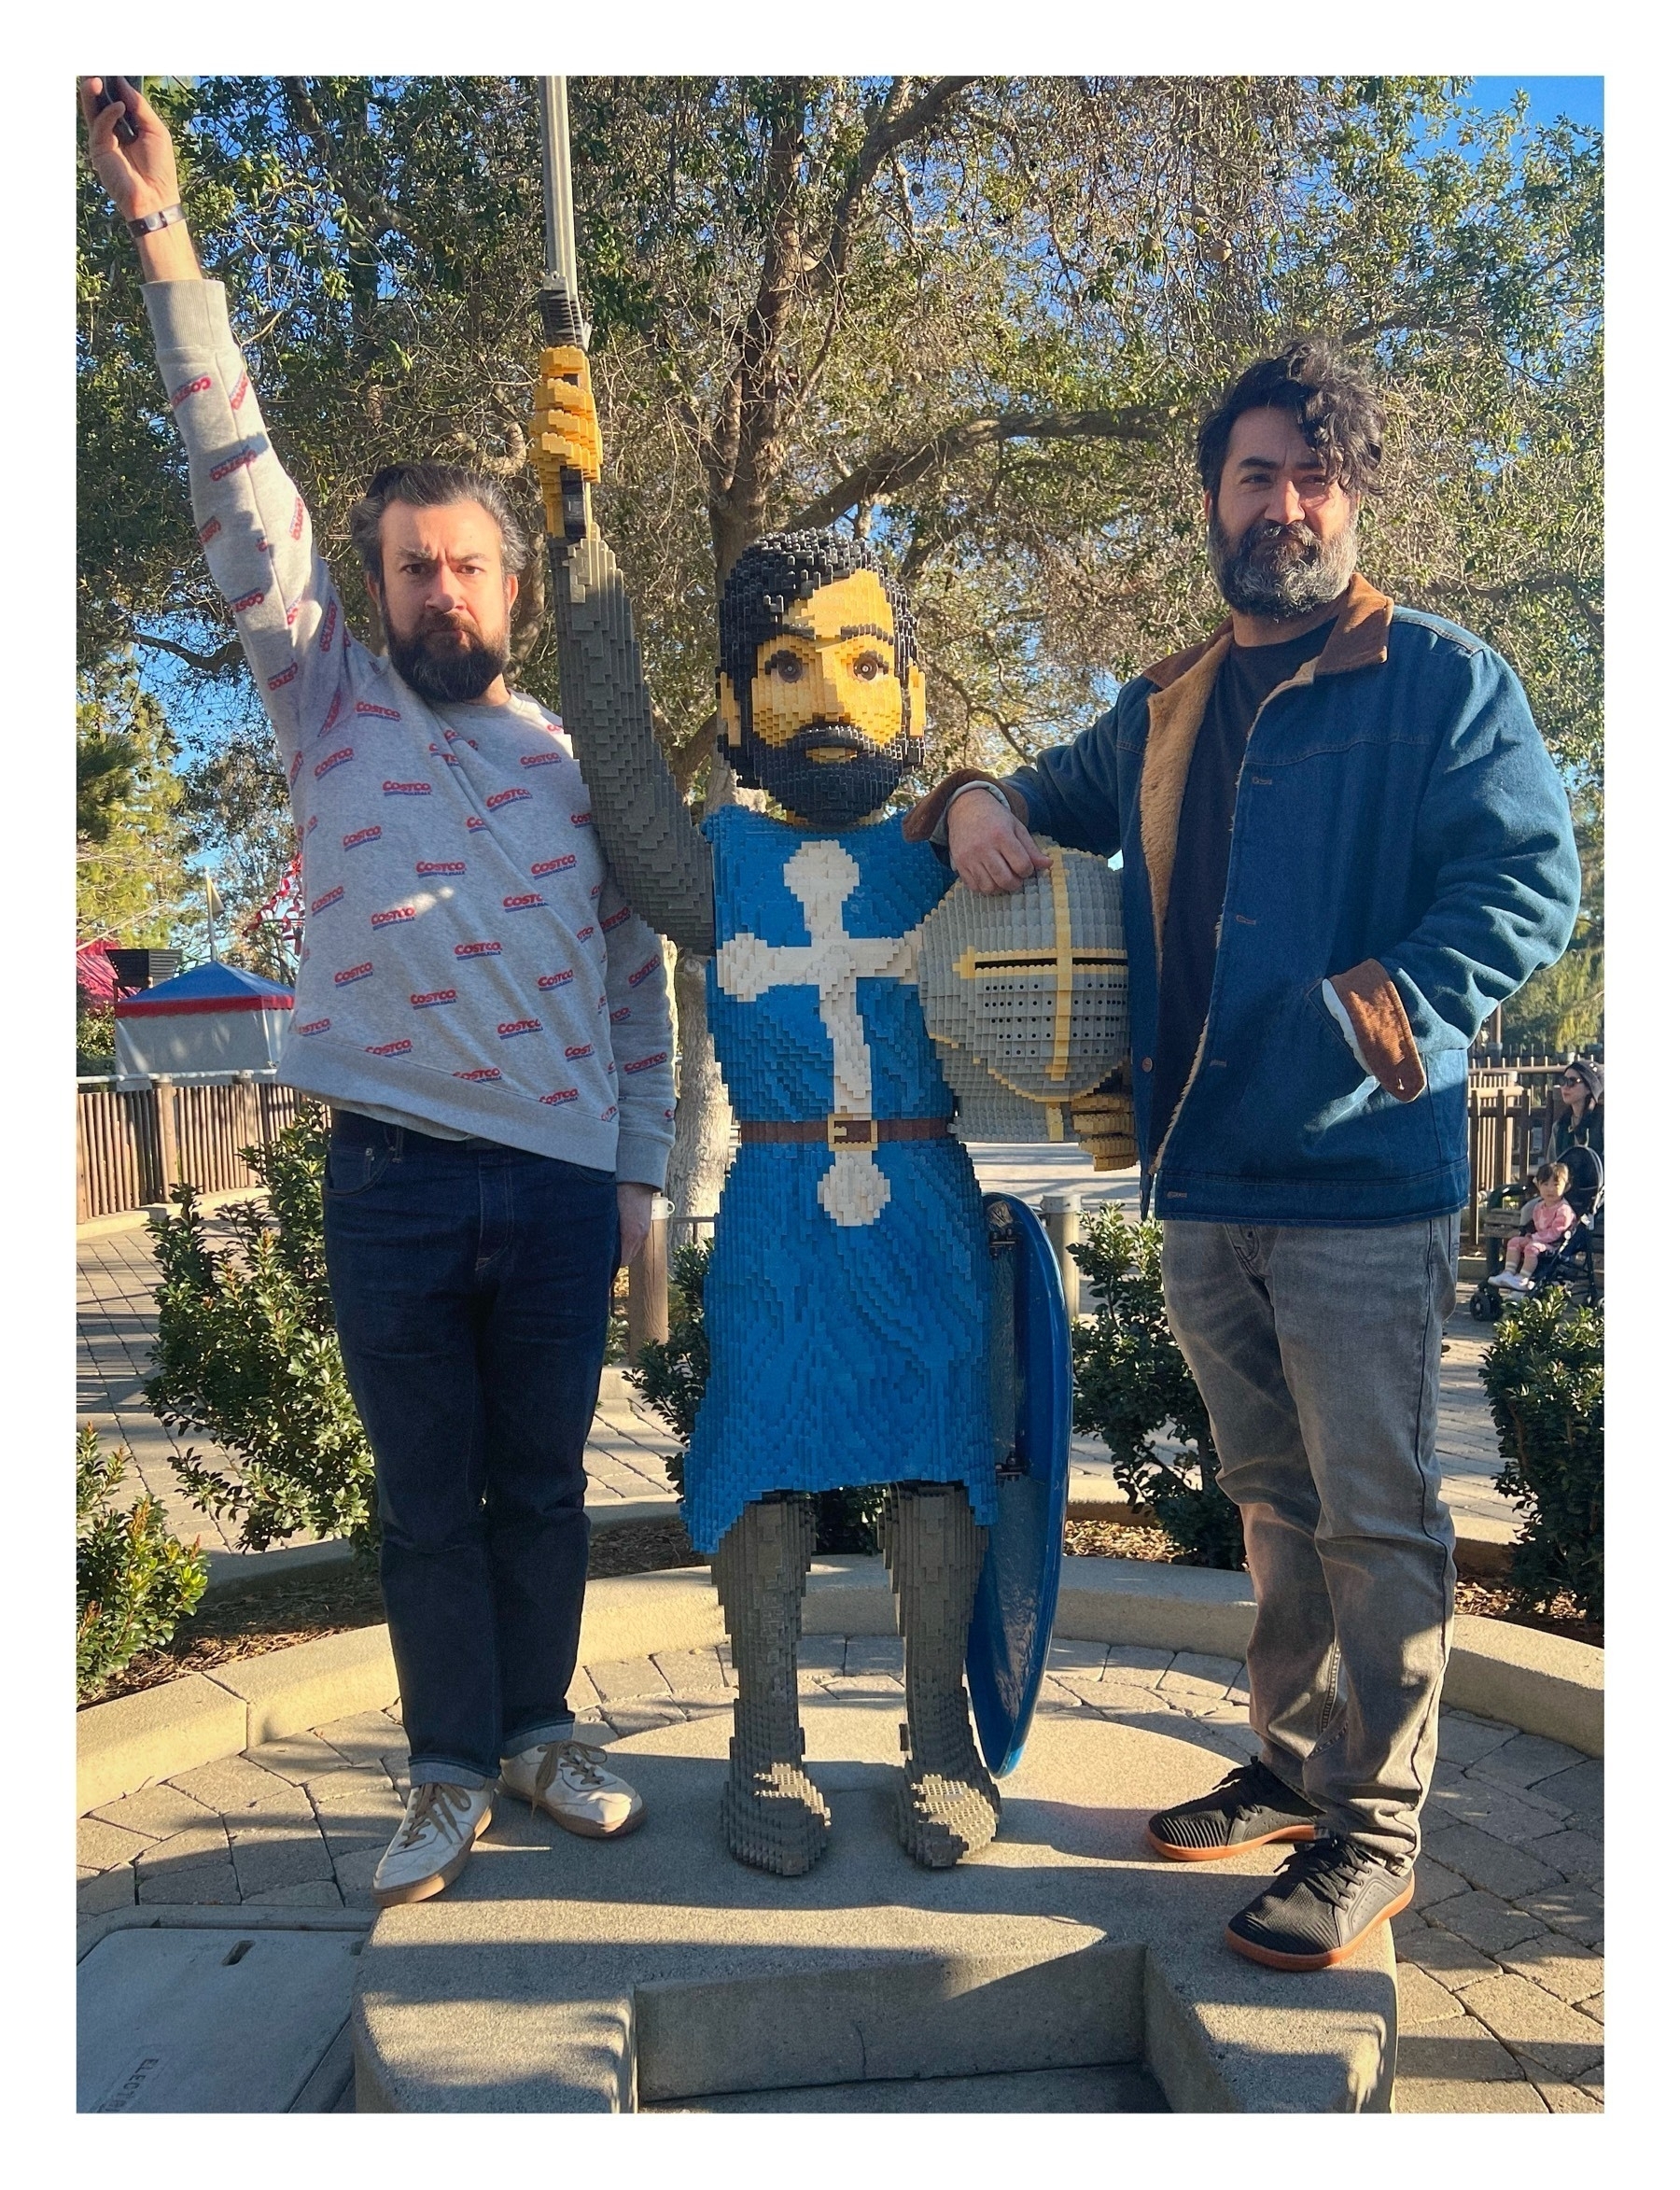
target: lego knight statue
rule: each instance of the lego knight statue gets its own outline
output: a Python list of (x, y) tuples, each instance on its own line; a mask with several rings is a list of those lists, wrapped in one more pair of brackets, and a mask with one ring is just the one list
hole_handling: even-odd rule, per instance
[[(827, 533), (773, 534), (749, 547), (728, 573), (721, 607), (721, 740), (743, 782), (767, 791), (781, 818), (727, 805), (696, 828), (657, 747), (626, 593), (611, 552), (594, 531), (570, 551), (556, 606), (564, 715), (615, 876), (641, 915), (682, 948), (708, 956), (708, 1022), (741, 1137), (723, 1193), (704, 1298), (712, 1368), (685, 1462), (685, 1517), (694, 1547), (711, 1554), (739, 1683), (722, 1818), (728, 1846), (740, 1861), (784, 1876), (805, 1873), (824, 1849), (831, 1817), (804, 1764), (795, 1668), (801, 1602), (814, 1547), (814, 1494), (835, 1486), (889, 1485), (883, 1537), (905, 1650), (906, 1716), (894, 1813), (902, 1846), (922, 1866), (946, 1868), (994, 1837), (1001, 1796), (974, 1744), (963, 1678), (965, 1641), (997, 1495), (987, 1376), (987, 1245), (980, 1195), (917, 992), (917, 929), (954, 884), (948, 866), (881, 810), (919, 752), (926, 702), (904, 592), (870, 544)], [(531, 439), (553, 523), (559, 469), (598, 477), (600, 443), (582, 351), (546, 351)]]

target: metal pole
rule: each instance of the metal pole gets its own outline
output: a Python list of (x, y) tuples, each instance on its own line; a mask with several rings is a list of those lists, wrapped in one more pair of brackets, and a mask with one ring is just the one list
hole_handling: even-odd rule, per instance
[(625, 1354), (633, 1363), (643, 1345), (666, 1342), (669, 1337), (668, 1262), (668, 1224), (675, 1205), (661, 1195), (654, 1200), (649, 1232), (641, 1250), (629, 1266)]
[(1078, 1191), (1061, 1190), (1045, 1194), (1041, 1201), (1041, 1217), (1057, 1257), (1062, 1282), (1071, 1326), (1077, 1323), (1080, 1312), (1080, 1272), (1070, 1250), (1081, 1238), (1083, 1197)]

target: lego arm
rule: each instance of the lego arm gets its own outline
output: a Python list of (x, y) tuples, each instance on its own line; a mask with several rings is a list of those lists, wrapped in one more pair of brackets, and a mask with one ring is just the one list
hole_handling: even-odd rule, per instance
[(615, 559), (599, 534), (592, 534), (567, 555), (555, 610), (564, 723), (590, 790), (596, 830), (616, 877), (640, 916), (685, 949), (709, 955), (715, 945), (711, 849), (695, 826), (657, 743), (628, 598)]

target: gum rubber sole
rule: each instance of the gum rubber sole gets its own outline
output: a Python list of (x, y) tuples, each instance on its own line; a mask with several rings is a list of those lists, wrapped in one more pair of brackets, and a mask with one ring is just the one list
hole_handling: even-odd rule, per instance
[(1173, 1861), (1204, 1862), (1229, 1859), (1273, 1843), (1310, 1841), (1315, 1835), (1316, 1827), (1309, 1820), (1297, 1825), (1287, 1827), (1240, 1842), (1206, 1848), (1187, 1848), (1170, 1846), (1159, 1840), (1146, 1827), (1144, 1836), (1150, 1846), (1157, 1855)]
[(430, 1898), (445, 1889), (460, 1874), (478, 1840), (488, 1828), (494, 1818), (494, 1803), (487, 1807), (474, 1828), (472, 1835), (439, 1871), (426, 1877), (399, 1888), (371, 1890), (373, 1906), (383, 1908), (404, 1905)]
[(1309, 1955), (1294, 1955), (1258, 1945), (1240, 1937), (1227, 1926), (1225, 1935), (1226, 1944), (1244, 1958), (1267, 1967), (1292, 1972), (1316, 1972), (1348, 1960), (1377, 1928), (1404, 1911), (1412, 1902), (1416, 1879), (1408, 1875), (1404, 1890), (1389, 1904), (1379, 1912), (1354, 1937), (1330, 1951)]

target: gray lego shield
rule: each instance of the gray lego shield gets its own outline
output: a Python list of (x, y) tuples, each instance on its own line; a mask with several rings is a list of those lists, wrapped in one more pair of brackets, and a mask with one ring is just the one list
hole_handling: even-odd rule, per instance
[(1129, 1039), (1127, 979), (1119, 877), (1102, 861), (1087, 853), (1043, 844), (1051, 864), (1015, 893), (983, 897), (958, 882), (923, 922), (919, 938), (918, 985), (925, 1021), (959, 1106), (958, 1134), (964, 1141), (1071, 1140), (1071, 1102), (1105, 1082), (1126, 1057)]

